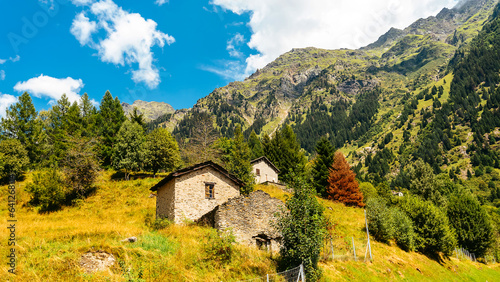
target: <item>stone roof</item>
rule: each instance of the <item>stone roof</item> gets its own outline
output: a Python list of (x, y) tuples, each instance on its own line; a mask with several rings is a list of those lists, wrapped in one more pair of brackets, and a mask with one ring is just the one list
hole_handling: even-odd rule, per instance
[(210, 167), (224, 175), (235, 183), (240, 187), (244, 186), (243, 182), (235, 176), (231, 174), (225, 169), (221, 166), (211, 161), (207, 161), (202, 163), (196, 164), (192, 166), (181, 169), (171, 173), (151, 188), (149, 189), (152, 191), (156, 191), (165, 184), (171, 180), (175, 178), (192, 172), (198, 170), (203, 169), (207, 167)]
[(261, 157), (260, 157), (251, 161), (251, 163), (252, 165), (261, 161), (262, 161), (266, 162), (269, 166), (279, 174), (280, 172), (280, 171), (267, 157), (263, 156)]

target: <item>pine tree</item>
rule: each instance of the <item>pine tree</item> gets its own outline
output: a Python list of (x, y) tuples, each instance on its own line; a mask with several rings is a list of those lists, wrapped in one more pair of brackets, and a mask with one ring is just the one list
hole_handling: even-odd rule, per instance
[(87, 93), (84, 93), (81, 98), (80, 104), (81, 124), (82, 136), (87, 137), (97, 137), (96, 126), (97, 110), (90, 99)]
[(36, 127), (39, 125), (36, 119), (38, 114), (35, 109), (30, 96), (26, 91), (19, 98), (18, 102), (10, 106), (10, 108), (6, 110), (6, 117), (1, 119), (1, 125), (2, 135), (7, 138), (14, 138), (20, 141), (21, 143), (26, 149), (31, 162), (35, 162), (39, 159), (36, 154), (36, 142), (34, 134), (36, 131)]
[(142, 127), (146, 130), (147, 126), (144, 120), (144, 114), (140, 113), (136, 106), (134, 108), (132, 113), (130, 116), (131, 121), (138, 123)]
[(113, 144), (115, 144), (116, 136), (126, 118), (121, 105), (117, 97), (114, 99), (109, 91), (106, 92), (101, 102), (97, 118), (97, 123), (99, 126), (99, 135), (101, 139), (99, 151), (99, 156), (102, 161), (102, 166), (110, 166), (112, 162)]
[(363, 195), (359, 189), (358, 183), (355, 179), (355, 175), (350, 168), (342, 153), (339, 151), (335, 153), (334, 161), (331, 168), (328, 180), (329, 185), (327, 191), (329, 199), (341, 202), (348, 206), (364, 207), (363, 199)]
[(163, 128), (157, 128), (151, 132), (146, 136), (147, 156), (147, 160), (146, 169), (152, 171), (155, 175), (161, 169), (162, 169), (168, 172), (172, 171), (180, 166), (182, 161), (180, 156), (179, 147), (174, 137), (170, 133), (167, 129)]
[(139, 171), (143, 166), (146, 154), (145, 145), (145, 139), (142, 127), (136, 123), (126, 120), (122, 125), (116, 136), (116, 142), (114, 145), (112, 159), (114, 169), (123, 169), (125, 172), (125, 180), (129, 179), (130, 172), (135, 171)]
[(252, 192), (254, 184), (254, 176), (252, 172), (251, 157), (251, 153), (250, 149), (245, 141), (243, 134), (239, 125), (235, 128), (234, 137), (232, 143), (231, 150), (229, 153), (229, 162), (225, 165), (229, 172), (233, 174), (245, 183), (245, 186), (241, 188), (241, 193), (246, 195)]
[(264, 143), (264, 151), (269, 160), (281, 171), (280, 178), (283, 182), (288, 183), (291, 179), (291, 174), (293, 173), (298, 176), (302, 177), (305, 173), (305, 167), (307, 160), (304, 155), (304, 153), (299, 144), (295, 134), (289, 125), (285, 125), (281, 130), (277, 131), (270, 141), (266, 140), (266, 136), (264, 136), (263, 145)]
[(252, 159), (256, 159), (260, 157), (264, 156), (264, 152), (262, 144), (260, 140), (254, 130), (253, 129), (248, 139), (248, 145), (252, 153)]
[(317, 155), (314, 161), (313, 167), (312, 169), (313, 183), (317, 193), (324, 197), (328, 196), (327, 195), (326, 191), (328, 184), (329, 172), (329, 168), (332, 166), (333, 162), (334, 149), (330, 142), (326, 137), (322, 137), (316, 145), (316, 151)]

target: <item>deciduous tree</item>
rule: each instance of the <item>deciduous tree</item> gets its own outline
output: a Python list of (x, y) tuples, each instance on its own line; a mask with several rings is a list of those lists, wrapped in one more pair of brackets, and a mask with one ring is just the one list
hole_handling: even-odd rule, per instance
[(364, 207), (363, 199), (363, 195), (359, 189), (358, 183), (355, 179), (355, 175), (341, 152), (339, 151), (335, 153), (334, 161), (330, 170), (328, 181), (329, 185), (327, 191), (329, 199), (341, 202), (348, 206)]
[(181, 165), (181, 159), (178, 145), (176, 141), (167, 129), (163, 128), (157, 128), (151, 132), (146, 136), (147, 158), (146, 169), (153, 172), (156, 175), (157, 172), (162, 169), (168, 172), (172, 171)]
[(146, 157), (145, 138), (142, 127), (137, 123), (126, 120), (121, 127), (117, 134), (112, 157), (114, 169), (123, 169), (125, 172), (125, 180), (129, 179), (130, 172), (140, 170), (143, 166)]

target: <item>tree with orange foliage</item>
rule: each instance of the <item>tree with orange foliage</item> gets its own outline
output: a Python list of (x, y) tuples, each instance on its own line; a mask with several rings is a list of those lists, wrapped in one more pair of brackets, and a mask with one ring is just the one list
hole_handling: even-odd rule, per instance
[(351, 169), (344, 156), (340, 151), (336, 151), (334, 158), (334, 161), (329, 174), (327, 191), (328, 195), (328, 199), (341, 202), (348, 206), (364, 207), (363, 196), (359, 188), (359, 184), (355, 179), (355, 173)]

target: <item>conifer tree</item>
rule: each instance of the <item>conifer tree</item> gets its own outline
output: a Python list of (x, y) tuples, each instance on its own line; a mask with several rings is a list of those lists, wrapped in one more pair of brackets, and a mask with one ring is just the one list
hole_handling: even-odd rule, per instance
[(19, 98), (18, 102), (10, 106), (10, 108), (6, 110), (6, 117), (1, 119), (1, 127), (2, 135), (6, 138), (14, 138), (20, 141), (23, 146), (24, 144), (31, 162), (34, 162), (38, 160), (36, 152), (36, 142), (34, 133), (37, 132), (37, 126), (39, 127), (38, 121), (36, 119), (38, 114), (32, 102), (30, 95), (25, 91)]
[(97, 137), (96, 126), (97, 110), (90, 99), (87, 93), (84, 93), (81, 98), (80, 104), (81, 124), (82, 136), (87, 137)]
[(102, 166), (110, 166), (112, 162), (113, 146), (115, 142), (117, 134), (126, 118), (121, 105), (117, 97), (114, 99), (109, 91), (107, 91), (102, 99), (97, 118), (97, 123), (99, 126), (99, 135), (101, 139), (99, 151), (99, 156), (102, 161)]
[(241, 188), (241, 193), (246, 195), (253, 191), (254, 182), (254, 176), (252, 172), (251, 157), (251, 153), (250, 149), (245, 141), (242, 131), (239, 125), (235, 128), (234, 137), (231, 141), (230, 151), (227, 154), (226, 168), (229, 172), (233, 174), (245, 183), (245, 186)]
[(329, 185), (327, 191), (329, 199), (341, 202), (348, 206), (364, 207), (363, 199), (363, 195), (359, 189), (358, 183), (355, 179), (355, 175), (341, 152), (339, 151), (335, 153), (334, 161), (331, 168), (328, 180)]
[(251, 157), (252, 159), (256, 159), (260, 157), (264, 156), (264, 152), (262, 144), (260, 140), (254, 130), (252, 130), (248, 140), (248, 145), (250, 149), (252, 154)]
[(270, 141), (266, 140), (266, 136), (264, 136), (264, 151), (269, 160), (281, 171), (280, 175), (280, 179), (286, 183), (291, 182), (291, 173), (301, 177), (305, 175), (305, 166), (307, 161), (294, 132), (289, 125), (285, 125), (281, 130), (277, 131)]
[(334, 149), (330, 142), (326, 137), (322, 137), (316, 145), (316, 151), (317, 155), (313, 164), (312, 173), (314, 186), (318, 194), (324, 197), (328, 196), (327, 195), (326, 190), (328, 185), (329, 169), (333, 163), (333, 159)]

